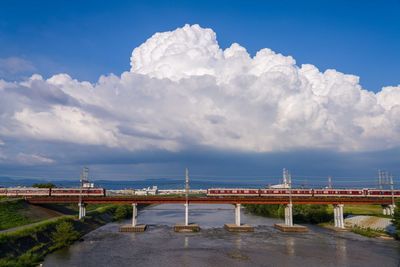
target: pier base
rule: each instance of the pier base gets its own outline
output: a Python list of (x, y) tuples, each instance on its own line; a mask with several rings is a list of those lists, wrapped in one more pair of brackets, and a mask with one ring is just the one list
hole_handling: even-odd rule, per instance
[(340, 232), (348, 232), (351, 230), (349, 229), (337, 227), (332, 227), (328, 229), (332, 229), (333, 231)]
[(144, 232), (146, 230), (147, 226), (146, 224), (142, 224), (134, 226), (133, 226), (129, 224), (130, 225), (124, 225), (120, 227), (119, 231), (122, 232)]
[(189, 225), (181, 224), (176, 224), (174, 227), (174, 231), (177, 232), (199, 232), (200, 230), (200, 229), (199, 225), (195, 224), (187, 224)]
[(275, 224), (274, 227), (279, 230), (283, 232), (308, 232), (308, 228), (304, 226), (298, 225), (296, 224), (292, 226), (289, 226), (283, 223), (278, 223), (280, 224)]
[(227, 231), (232, 232), (254, 232), (254, 227), (250, 225), (246, 224), (239, 225), (239, 226), (235, 224), (225, 224), (224, 227)]

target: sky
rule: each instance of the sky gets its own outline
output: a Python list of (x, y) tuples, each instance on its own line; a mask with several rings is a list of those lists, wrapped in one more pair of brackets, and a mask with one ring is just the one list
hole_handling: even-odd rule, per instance
[(400, 22), (398, 18), (400, 3), (396, 1), (154, 1), (6, 1), (0, 2), (0, 175), (12, 177), (39, 177), (55, 179), (76, 179), (82, 166), (89, 166), (94, 177), (101, 179), (140, 179), (148, 177), (181, 177), (188, 166), (194, 175), (228, 179), (232, 177), (281, 176), (282, 168), (289, 168), (294, 176), (326, 179), (327, 175), (351, 179), (376, 179), (377, 169), (386, 169), (396, 175), (400, 175), (400, 64)]

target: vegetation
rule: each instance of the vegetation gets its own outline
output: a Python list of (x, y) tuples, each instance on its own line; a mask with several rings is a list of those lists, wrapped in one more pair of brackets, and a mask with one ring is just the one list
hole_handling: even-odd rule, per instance
[(113, 218), (117, 221), (127, 218), (127, 217), (132, 215), (132, 207), (128, 205), (120, 205), (122, 206), (118, 206), (115, 210)]
[(365, 228), (357, 226), (355, 226), (351, 228), (351, 231), (357, 234), (368, 237), (372, 238), (381, 236), (385, 234), (385, 232), (369, 228)]
[(397, 202), (392, 222), (396, 229), (396, 231), (395, 235), (396, 239), (400, 239), (400, 202)]
[(329, 221), (332, 219), (332, 215), (328, 212), (328, 205), (294, 205), (293, 210), (293, 220), (295, 221), (309, 223), (316, 224)]
[(266, 217), (271, 217), (276, 218), (283, 217), (284, 211), (282, 210), (284, 210), (282, 205), (264, 205), (250, 204), (246, 204), (248, 205), (244, 205), (247, 211), (254, 214)]
[(56, 226), (55, 232), (52, 233), (52, 237), (55, 243), (59, 245), (60, 247), (64, 247), (69, 245), (71, 244), (80, 237), (80, 236), (79, 232), (75, 230), (71, 222), (64, 221), (62, 222)]
[(0, 202), (0, 230), (2, 230), (10, 228), (28, 224), (34, 222), (34, 220), (32, 220), (27, 216), (21, 212), (21, 211), (25, 209), (27, 205), (23, 200), (17, 199), (15, 200), (9, 200)]
[(11, 232), (0, 233), (0, 266), (37, 266), (39, 262), (43, 259), (46, 254), (58, 249), (69, 245), (80, 238), (85, 234), (100, 226), (112, 221), (117, 220), (131, 216), (131, 210), (129, 206), (107, 205), (102, 205), (93, 210), (82, 220), (77, 220), (75, 215), (66, 215), (55, 218), (30, 225), (26, 225), (19, 229)]
[[(328, 205), (293, 205), (293, 220), (297, 222), (310, 223), (318, 223), (330, 221), (332, 217), (328, 210)], [(259, 205), (251, 204), (249, 205), (245, 205), (246, 210), (254, 214), (263, 216), (267, 217), (284, 218), (284, 205)]]
[(51, 183), (36, 183), (32, 185), (32, 187), (41, 188), (55, 188), (56, 186), (55, 184)]
[(25, 200), (21, 199), (5, 199), (0, 201), (0, 231), (33, 223), (52, 218), (60, 216), (60, 212), (51, 209), (47, 209), (41, 206), (28, 204)]
[[(344, 214), (347, 215), (365, 215), (383, 217), (389, 217), (384, 215), (383, 214), (381, 205), (377, 205), (371, 204), (369, 205), (344, 205)], [(329, 213), (333, 213), (333, 206), (329, 204), (328, 209)]]

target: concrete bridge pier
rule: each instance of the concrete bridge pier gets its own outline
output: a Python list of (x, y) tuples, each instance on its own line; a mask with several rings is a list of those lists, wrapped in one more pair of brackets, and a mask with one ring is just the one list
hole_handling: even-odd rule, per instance
[(132, 227), (136, 227), (137, 223), (137, 205), (138, 204), (134, 203), (132, 205)]
[(241, 204), (235, 204), (235, 222), (236, 226), (240, 226), (241, 224), (240, 215), (241, 217)]
[(231, 232), (252, 232), (254, 231), (254, 227), (251, 226), (246, 224), (241, 224), (241, 204), (237, 203), (236, 205), (235, 203), (235, 224), (225, 224), (224, 227), (227, 230)]
[(334, 207), (334, 227), (340, 229), (344, 229), (344, 221), (343, 210), (344, 205), (342, 204), (335, 204)]
[(276, 227), (274, 228), (276, 228), (283, 232), (307, 232), (308, 230), (308, 228), (304, 226), (298, 225), (293, 224), (293, 204), (291, 203), (289, 203), (284, 206), (285, 222), (283, 223), (273, 225)]
[(390, 205), (382, 205), (383, 213), (383, 215), (392, 215), (390, 214), (391, 212), (389, 206)]
[(184, 204), (185, 208), (185, 226), (188, 226), (189, 224), (189, 204), (187, 203)]
[(132, 221), (131, 225), (124, 225), (120, 227), (120, 232), (143, 232), (146, 230), (147, 226), (146, 224), (137, 224), (138, 211), (137, 210), (137, 203), (133, 203), (132, 206)]
[(184, 224), (178, 223), (179, 224), (175, 224), (174, 229), (175, 232), (196, 232), (200, 231), (200, 228), (198, 224), (190, 223), (189, 222), (189, 202), (187, 202), (184, 204), (185, 210), (185, 219)]
[(387, 214), (393, 216), (394, 215), (395, 207), (397, 206), (392, 204), (388, 206), (388, 207), (389, 214)]
[(291, 227), (293, 226), (293, 208), (292, 204), (286, 204), (284, 209), (285, 213), (285, 225)]
[(86, 204), (81, 202), (79, 204), (78, 202), (79, 212), (78, 218), (81, 219), (86, 216)]
[(388, 205), (382, 205), (383, 213), (383, 215), (387, 215), (390, 216), (394, 215), (394, 211), (396, 206), (392, 204)]

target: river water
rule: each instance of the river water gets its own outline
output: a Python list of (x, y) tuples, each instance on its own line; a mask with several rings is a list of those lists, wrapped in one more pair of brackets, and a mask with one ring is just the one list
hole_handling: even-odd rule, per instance
[(110, 223), (84, 236), (84, 241), (78, 242), (70, 247), (56, 252), (47, 256), (43, 264), (50, 267), (59, 266), (108, 266), (112, 267), (137, 266), (160, 266), (165, 267), (174, 266), (291, 266), (400, 266), (400, 242), (367, 238), (351, 233), (338, 233), (315, 226), (309, 225), (310, 233), (282, 233), (273, 228), (273, 224), (281, 220), (260, 217), (242, 212), (242, 222), (256, 226), (254, 233), (230, 233), (222, 228), (223, 223), (234, 223), (234, 210), (232, 205), (190, 205), (190, 221), (200, 224), (201, 231), (197, 233), (175, 233), (171, 226), (184, 220), (184, 210), (182, 205), (171, 205), (150, 206), (138, 212), (138, 223), (147, 223), (148, 229), (143, 233), (118, 233), (119, 226), (130, 222), (116, 223)]

